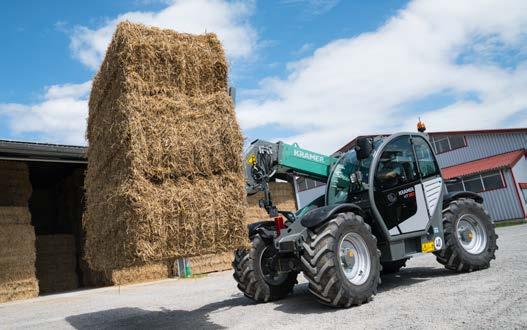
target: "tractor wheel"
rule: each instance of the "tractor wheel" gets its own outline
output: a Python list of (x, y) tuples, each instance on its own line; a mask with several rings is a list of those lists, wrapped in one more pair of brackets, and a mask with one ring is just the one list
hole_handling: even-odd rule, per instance
[(496, 242), (498, 236), (495, 232), (494, 225), (490, 217), (481, 204), (471, 199), (463, 198), (452, 201), (443, 211), (443, 224), (445, 243), (443, 250), (435, 252), (438, 261), (448, 269), (460, 272), (470, 271), (488, 268), (492, 259), (495, 259), (495, 252), (498, 248)]
[(271, 244), (266, 244), (264, 240), (257, 234), (252, 238), (252, 245), (250, 249), (238, 249), (235, 253), (235, 258), (232, 264), (234, 269), (234, 277), (238, 284), (238, 288), (249, 298), (257, 302), (266, 302), (283, 298), (292, 292), (294, 286), (297, 282), (297, 272), (277, 274), (272, 272), (271, 264), (273, 256), (277, 252)]
[(406, 263), (409, 258), (398, 260), (381, 262), (382, 267), (381, 274), (390, 274), (399, 272), (401, 268), (406, 266)]
[(377, 287), (380, 282), (380, 252), (377, 248), (376, 239), (371, 232), (370, 226), (364, 222), (363, 218), (353, 213), (349, 212), (339, 214), (327, 223), (309, 232), (308, 242), (304, 243), (304, 250), (301, 260), (304, 274), (309, 283), (309, 289), (321, 303), (336, 307), (348, 307), (368, 302), (377, 291)]

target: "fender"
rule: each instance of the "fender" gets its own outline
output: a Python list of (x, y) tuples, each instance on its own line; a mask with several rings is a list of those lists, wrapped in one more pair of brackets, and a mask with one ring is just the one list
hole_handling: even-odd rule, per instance
[(482, 204), (483, 202), (483, 197), (480, 195), (476, 193), (469, 191), (452, 191), (454, 192), (449, 192), (444, 195), (443, 200), (443, 209), (448, 206), (448, 204), (454, 200), (461, 198), (467, 198), (472, 199), (478, 203)]
[(270, 227), (274, 228), (274, 221), (260, 221), (248, 225), (247, 224), (249, 237), (251, 237), (256, 234), (258, 233), (258, 229), (263, 227), (264, 228), (268, 229)]
[(334, 217), (338, 213), (350, 211), (364, 217), (364, 212), (360, 207), (355, 204), (349, 203), (344, 203), (342, 204), (337, 204), (320, 207), (308, 212), (302, 217), (301, 222), (302, 226), (309, 228), (313, 228), (318, 226), (328, 221)]

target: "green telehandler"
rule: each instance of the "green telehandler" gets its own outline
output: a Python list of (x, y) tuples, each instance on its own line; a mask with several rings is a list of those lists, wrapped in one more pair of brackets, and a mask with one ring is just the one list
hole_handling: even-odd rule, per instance
[[(483, 197), (473, 192), (448, 192), (432, 148), (425, 133), (398, 133), (388, 137), (358, 138), (352, 150), (333, 156), (323, 155), (281, 142), (273, 143), (261, 140), (254, 141), (245, 153), (247, 193), (264, 192), (259, 205), (265, 208), (272, 220), (262, 221), (247, 226), (251, 248), (236, 250), (233, 263), (234, 276), (240, 290), (248, 297), (258, 302), (266, 302), (282, 298), (291, 293), (297, 281), (298, 272), (302, 272), (307, 280), (309, 290), (321, 303), (337, 307), (348, 307), (368, 302), (377, 291), (381, 272), (397, 272), (411, 256), (421, 253), (433, 253), (441, 264), (454, 271), (467, 272), (488, 268), (491, 260), (495, 258), (497, 236), (491, 219), (483, 207)], [(268, 183), (274, 179), (290, 180), (295, 177), (304, 177), (326, 183), (326, 193), (294, 213), (278, 210), (273, 203)]]

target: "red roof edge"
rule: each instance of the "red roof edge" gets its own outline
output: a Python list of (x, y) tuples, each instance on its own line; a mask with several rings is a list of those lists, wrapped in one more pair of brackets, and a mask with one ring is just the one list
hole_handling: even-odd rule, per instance
[(520, 189), (527, 189), (527, 183), (519, 183)]
[(512, 168), (526, 153), (525, 149), (521, 149), (513, 151), (480, 159), (448, 167), (442, 168), (443, 177), (446, 179), (476, 174), (508, 167)]

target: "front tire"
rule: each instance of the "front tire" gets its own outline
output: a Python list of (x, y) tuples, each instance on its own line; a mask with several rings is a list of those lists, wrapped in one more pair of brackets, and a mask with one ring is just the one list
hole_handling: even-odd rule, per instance
[(435, 253), (438, 262), (444, 265), (445, 268), (459, 272), (468, 272), (476, 270), (488, 268), (492, 259), (495, 259), (495, 252), (497, 249), (496, 241), (498, 237), (491, 219), (481, 204), (471, 199), (464, 198), (460, 198), (449, 203), (448, 207), (443, 210), (443, 224), (445, 243), (445, 248)]
[(257, 234), (252, 239), (252, 245), (250, 249), (239, 249), (235, 251), (235, 258), (232, 264), (234, 271), (233, 276), (237, 282), (239, 290), (243, 292), (245, 296), (257, 302), (267, 302), (283, 298), (292, 292), (294, 286), (297, 282), (297, 273), (293, 272), (273, 275), (269, 273), (268, 264), (266, 261), (273, 254), (272, 245), (267, 243)]
[(309, 290), (321, 303), (337, 307), (348, 307), (368, 302), (377, 291), (377, 287), (380, 282), (380, 252), (377, 248), (376, 239), (371, 233), (369, 225), (364, 222), (363, 218), (353, 213), (349, 212), (339, 214), (332, 220), (309, 232), (308, 242), (304, 243), (304, 252), (301, 258), (304, 275), (309, 282)]

